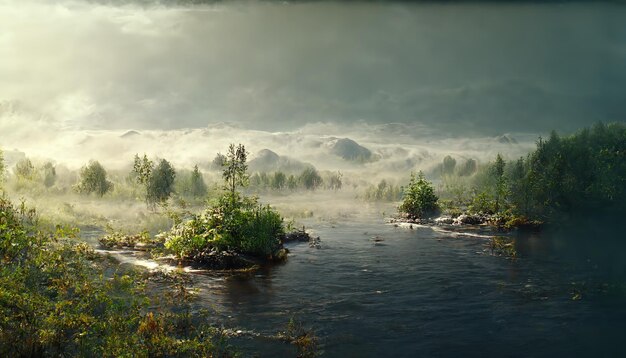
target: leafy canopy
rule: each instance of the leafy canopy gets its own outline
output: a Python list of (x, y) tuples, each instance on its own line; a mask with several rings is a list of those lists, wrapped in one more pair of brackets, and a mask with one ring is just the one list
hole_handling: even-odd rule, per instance
[(92, 161), (80, 170), (80, 180), (77, 186), (77, 190), (82, 193), (90, 194), (91, 193), (95, 193), (101, 197), (113, 188), (113, 183), (107, 180), (107, 173), (103, 166), (97, 161)]

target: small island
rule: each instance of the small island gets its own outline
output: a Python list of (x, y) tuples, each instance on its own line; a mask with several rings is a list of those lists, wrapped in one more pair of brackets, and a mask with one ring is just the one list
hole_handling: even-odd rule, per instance
[[(109, 249), (122, 248), (140, 250), (150, 249), (156, 258), (164, 258), (174, 264), (214, 270), (250, 270), (262, 265), (281, 262), (287, 259), (288, 249), (283, 246), (286, 242), (317, 242), (320, 238), (313, 238), (303, 229), (287, 229), (281, 215), (269, 205), (260, 204), (257, 197), (244, 195), (238, 189), (248, 185), (247, 160), (248, 154), (243, 144), (236, 145), (231, 144), (221, 164), (223, 169), (222, 176), (224, 181), (223, 192), (213, 205), (209, 205), (200, 213), (188, 213), (186, 217), (176, 217), (174, 225), (169, 231), (151, 237), (148, 233), (127, 235), (116, 232), (102, 237), (98, 240), (102, 246)], [(152, 170), (150, 162), (136, 157), (134, 170), (139, 182), (149, 183)]]

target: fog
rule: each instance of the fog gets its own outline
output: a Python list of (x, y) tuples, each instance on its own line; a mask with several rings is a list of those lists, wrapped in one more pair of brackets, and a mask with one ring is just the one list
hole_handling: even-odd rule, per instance
[[(229, 143), (245, 143), (253, 161), (261, 150), (296, 168), (311, 164), (322, 170), (336, 170), (374, 182), (382, 178), (405, 177), (409, 171), (433, 169), (447, 154), (459, 160), (473, 158), (484, 163), (500, 153), (510, 160), (530, 152), (537, 138), (553, 129), (567, 133), (594, 122), (624, 120), (626, 97), (626, 35), (624, 6), (612, 3), (498, 3), (452, 2), (447, 4), (395, 2), (215, 2), (193, 1), (170, 2), (136, 1), (23, 1), (0, 1), (0, 142), (10, 167), (21, 157), (50, 160), (76, 170), (93, 158), (112, 169), (127, 169), (135, 153), (167, 159), (181, 169), (197, 164), (206, 170), (217, 152), (224, 152)], [(367, 153), (367, 160), (354, 160), (358, 153)]]
[(168, 2), (170, 7), (147, 1), (19, 1), (0, 1), (0, 107), (2, 143), (19, 134), (47, 131), (49, 135), (78, 130), (101, 130), (202, 128), (218, 122), (235, 122), (243, 128), (270, 131), (294, 131), (310, 123), (354, 124), (357, 120), (368, 124), (405, 123), (452, 137), (494, 135), (510, 132), (544, 133), (552, 129), (571, 131), (599, 120), (608, 121), (623, 120), (625, 112), (626, 56), (626, 10), (622, 5), (578, 2), (562, 4), (482, 4), (466, 2), (444, 4), (300, 2), (222, 2), (189, 6), (189, 2)]

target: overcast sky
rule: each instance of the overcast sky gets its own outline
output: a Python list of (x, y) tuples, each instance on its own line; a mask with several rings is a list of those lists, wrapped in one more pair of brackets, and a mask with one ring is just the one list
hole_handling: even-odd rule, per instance
[(61, 128), (108, 129), (166, 129), (196, 127), (223, 121), (237, 122), (250, 129), (291, 130), (312, 122), (418, 123), (454, 135), (483, 133), (569, 131), (599, 121), (625, 121), (626, 109), (626, 6), (614, 4), (463, 4), (357, 3), (309, 2), (294, 4), (275, 2), (230, 2), (207, 5), (158, 6), (141, 4), (108, 5), (90, 1), (0, 1), (0, 121), (24, 125), (29, 121), (50, 122)]

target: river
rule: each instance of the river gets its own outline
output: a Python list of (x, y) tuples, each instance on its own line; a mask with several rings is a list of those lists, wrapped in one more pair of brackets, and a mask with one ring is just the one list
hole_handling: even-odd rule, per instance
[(232, 341), (248, 355), (268, 357), (293, 355), (293, 348), (261, 337), (275, 335), (293, 317), (315, 330), (320, 342), (320, 349), (325, 357), (445, 357), (492, 356), (531, 357), (554, 356), (623, 356), (626, 351), (626, 273), (625, 246), (608, 237), (611, 245), (598, 245), (606, 231), (591, 229), (564, 230), (514, 236), (518, 258), (494, 256), (487, 247), (489, 238), (457, 235), (427, 227), (402, 228), (387, 224), (380, 214), (373, 211), (334, 222), (309, 220), (307, 224), (322, 241), (321, 248), (311, 248), (306, 244), (291, 244), (288, 262), (245, 275), (227, 275), (212, 273), (194, 273), (194, 286), (199, 292), (195, 308), (211, 308), (226, 326), (261, 335), (257, 338), (245, 335)]

